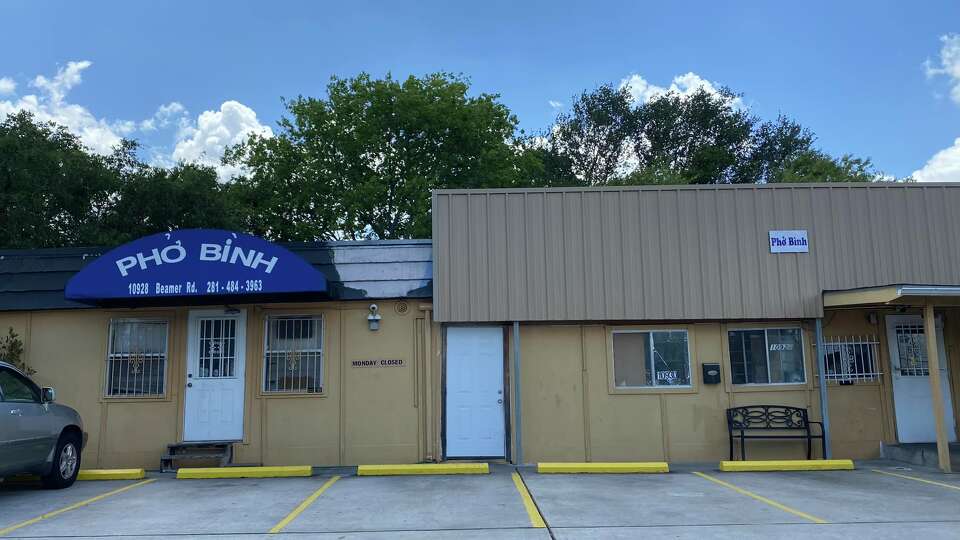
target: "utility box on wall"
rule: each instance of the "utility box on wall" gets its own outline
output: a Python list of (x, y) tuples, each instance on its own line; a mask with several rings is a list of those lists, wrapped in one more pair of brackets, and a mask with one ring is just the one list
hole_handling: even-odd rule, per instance
[(720, 363), (704, 363), (702, 366), (702, 376), (703, 384), (718, 384), (721, 382), (720, 367)]

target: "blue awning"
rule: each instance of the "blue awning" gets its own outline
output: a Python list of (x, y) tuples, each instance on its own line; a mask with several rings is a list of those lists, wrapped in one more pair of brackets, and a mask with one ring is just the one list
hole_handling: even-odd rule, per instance
[(65, 290), (65, 299), (95, 305), (126, 304), (167, 304), (256, 300), (298, 297), (310, 298), (327, 292), (327, 282), (325, 276), (299, 256), (278, 245), (248, 234), (214, 229), (189, 229), (157, 234), (139, 239), (111, 250), (93, 261), (70, 279)]

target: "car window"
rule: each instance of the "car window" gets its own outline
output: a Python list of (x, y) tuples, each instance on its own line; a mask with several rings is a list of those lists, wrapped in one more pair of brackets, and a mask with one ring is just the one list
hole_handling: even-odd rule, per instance
[(25, 402), (29, 403), (34, 402), (38, 403), (41, 401), (39, 392), (35, 386), (26, 379), (18, 374), (8, 369), (0, 368), (0, 391), (5, 402)]

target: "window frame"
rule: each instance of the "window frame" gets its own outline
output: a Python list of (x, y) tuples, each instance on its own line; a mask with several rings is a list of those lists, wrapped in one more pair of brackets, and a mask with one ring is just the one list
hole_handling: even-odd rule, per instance
[[(762, 326), (727, 326), (724, 330), (724, 347), (727, 358), (726, 370), (728, 374), (730, 387), (737, 389), (761, 389), (765, 388), (778, 389), (785, 387), (807, 388), (810, 384), (811, 378), (807, 376), (810, 370), (808, 366), (806, 335), (801, 323), (793, 324), (774, 324)], [(733, 379), (733, 357), (730, 348), (730, 332), (764, 331), (766, 360), (768, 381), (770, 372), (769, 341), (766, 333), (771, 330), (798, 330), (800, 334), (801, 354), (801, 365), (803, 369), (804, 381), (797, 382), (736, 383)]]
[[(694, 394), (699, 392), (699, 379), (697, 372), (699, 364), (696, 360), (694, 352), (695, 348), (696, 333), (692, 327), (685, 325), (675, 326), (653, 326), (649, 327), (637, 326), (618, 326), (606, 327), (607, 367), (608, 395), (665, 394), (673, 393), (682, 394)], [(656, 332), (685, 332), (687, 339), (687, 361), (690, 374), (690, 383), (685, 385), (668, 385), (634, 386), (625, 387), (617, 386), (616, 381), (613, 338), (615, 334), (628, 333), (654, 333)]]
[[(267, 398), (326, 398), (328, 394), (328, 378), (326, 355), (327, 349), (326, 314), (322, 312), (278, 312), (276, 313), (265, 313), (263, 317), (259, 374), (258, 397)], [(270, 321), (274, 319), (314, 319), (318, 321), (320, 334), (320, 367), (318, 371), (322, 377), (321, 388), (319, 392), (308, 392), (287, 390), (279, 391), (272, 391), (266, 389), (267, 379), (266, 373), (270, 326)]]
[[(172, 331), (174, 326), (173, 317), (159, 316), (157, 317), (112, 317), (107, 320), (107, 339), (104, 360), (101, 364), (102, 368), (101, 379), (102, 383), (101, 398), (104, 401), (169, 401), (171, 397), (170, 388)], [(129, 394), (113, 395), (108, 393), (109, 382), (108, 377), (110, 373), (109, 365), (111, 361), (113, 341), (114, 323), (164, 323), (166, 328), (164, 344), (165, 350), (163, 357), (163, 367), (162, 371), (163, 385), (162, 391), (156, 394), (134, 395)]]

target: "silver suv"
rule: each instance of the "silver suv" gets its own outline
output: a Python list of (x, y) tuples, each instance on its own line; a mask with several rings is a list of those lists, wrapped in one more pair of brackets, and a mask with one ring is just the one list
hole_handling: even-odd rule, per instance
[(21, 473), (40, 475), (43, 485), (48, 488), (58, 489), (68, 487), (76, 481), (81, 461), (81, 453), (86, 441), (80, 416), (74, 409), (54, 403), (55, 393), (52, 388), (41, 388), (13, 366), (0, 361), (0, 478)]

